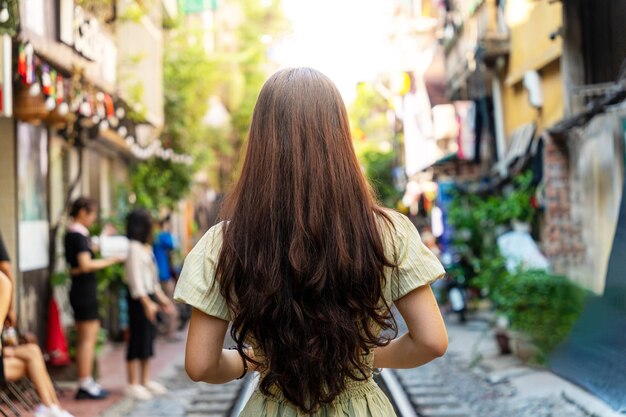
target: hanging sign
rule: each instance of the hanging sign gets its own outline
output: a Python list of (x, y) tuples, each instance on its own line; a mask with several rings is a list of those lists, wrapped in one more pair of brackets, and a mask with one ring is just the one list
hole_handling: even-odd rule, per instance
[(98, 62), (102, 60), (104, 53), (105, 45), (107, 40), (97, 19), (86, 15), (82, 8), (77, 6), (74, 10), (74, 20), (73, 24), (74, 28), (73, 37), (74, 48), (87, 59)]

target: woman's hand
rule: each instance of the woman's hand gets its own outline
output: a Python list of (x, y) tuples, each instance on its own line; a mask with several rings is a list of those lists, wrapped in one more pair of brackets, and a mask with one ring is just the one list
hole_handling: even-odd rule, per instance
[(163, 291), (157, 290), (155, 293), (156, 297), (161, 309), (164, 313), (169, 315), (174, 313), (175, 307), (172, 301), (169, 297), (167, 297)]
[(2, 355), (5, 357), (14, 357), (15, 355), (15, 349), (12, 347), (3, 347), (2, 350)]
[(142, 300), (142, 304), (144, 311), (145, 316), (147, 317), (149, 321), (154, 322), (152, 323), (156, 322), (156, 319), (159, 308), (158, 304), (152, 301), (149, 297), (145, 296)]
[(12, 304), (9, 310), (7, 317), (10, 321), (11, 325), (16, 326), (17, 326), (17, 316), (14, 304), (12, 302)]
[[(255, 361), (257, 361), (254, 350), (252, 347), (248, 347), (244, 349), (245, 354), (251, 359)], [(246, 361), (248, 365), (248, 369), (250, 372), (259, 370), (258, 369), (258, 367), (256, 363), (249, 361), (251, 360), (246, 360)]]
[(170, 315), (174, 313), (175, 307), (171, 300), (167, 298), (165, 298), (165, 299), (161, 301), (161, 308), (164, 313)]

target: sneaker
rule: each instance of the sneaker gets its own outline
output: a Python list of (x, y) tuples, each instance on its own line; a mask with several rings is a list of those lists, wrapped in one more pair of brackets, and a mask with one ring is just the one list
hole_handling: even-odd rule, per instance
[(49, 408), (51, 412), (50, 416), (53, 417), (74, 417), (72, 414), (67, 411), (60, 408), (56, 405), (53, 405)]
[(35, 408), (34, 413), (34, 417), (51, 417), (50, 413), (51, 411), (50, 409), (42, 404), (40, 404)]
[(67, 411), (61, 409), (55, 405), (51, 405), (49, 408), (41, 404), (35, 409), (34, 416), (37, 417), (75, 417)]
[(88, 390), (84, 388), (79, 388), (75, 396), (76, 400), (97, 400), (106, 399), (108, 396), (108, 392), (103, 389), (93, 389), (91, 388)]
[(143, 386), (148, 390), (154, 395), (162, 395), (167, 393), (167, 388), (161, 384), (155, 381), (149, 381)]
[(106, 391), (100, 384), (93, 380), (92, 380), (90, 384), (90, 390)]
[(132, 384), (134, 385), (129, 385), (126, 389), (126, 394), (127, 396), (136, 400), (145, 401), (152, 399), (152, 393), (145, 387), (141, 385), (137, 384)]

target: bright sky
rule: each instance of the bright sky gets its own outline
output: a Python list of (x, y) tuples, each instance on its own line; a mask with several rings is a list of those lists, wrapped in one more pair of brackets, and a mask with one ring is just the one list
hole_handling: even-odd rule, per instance
[(309, 66), (324, 72), (337, 84), (347, 102), (353, 100), (355, 84), (360, 81), (372, 79), (385, 67), (385, 63), (389, 61), (388, 35), (391, 22), (392, 2), (384, 0), (283, 0), (283, 8), (288, 18), (293, 22), (293, 37), (276, 48), (274, 58), (283, 66)]

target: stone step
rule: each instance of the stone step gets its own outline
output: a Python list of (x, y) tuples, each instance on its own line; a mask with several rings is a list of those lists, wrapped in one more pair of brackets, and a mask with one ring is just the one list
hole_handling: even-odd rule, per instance
[(458, 399), (452, 396), (443, 394), (445, 395), (435, 396), (413, 395), (411, 397), (412, 402), (420, 407), (427, 408), (432, 408), (446, 406), (458, 406), (459, 404)]
[(444, 396), (449, 395), (449, 391), (445, 387), (439, 386), (405, 386), (405, 391), (410, 394), (416, 396)]
[(428, 380), (422, 379), (404, 379), (400, 378), (400, 382), (405, 386), (410, 386), (419, 387), (417, 386), (426, 387), (443, 387), (444, 385), (441, 379), (432, 380), (432, 379)]
[(192, 403), (196, 404), (199, 403), (221, 402), (232, 401), (237, 397), (238, 391), (233, 391), (231, 392), (223, 392), (203, 393), (199, 393), (193, 397)]
[(189, 414), (185, 414), (187, 415), (184, 417), (226, 417), (226, 414), (224, 413), (211, 413), (207, 414), (203, 413), (193, 413)]
[(472, 417), (471, 411), (464, 407), (439, 407), (435, 408), (419, 408), (419, 415), (423, 417)]
[(206, 414), (224, 412), (228, 411), (232, 406), (232, 401), (226, 402), (199, 403), (194, 404), (190, 407), (187, 408), (186, 412), (189, 414), (193, 413), (202, 414)]

